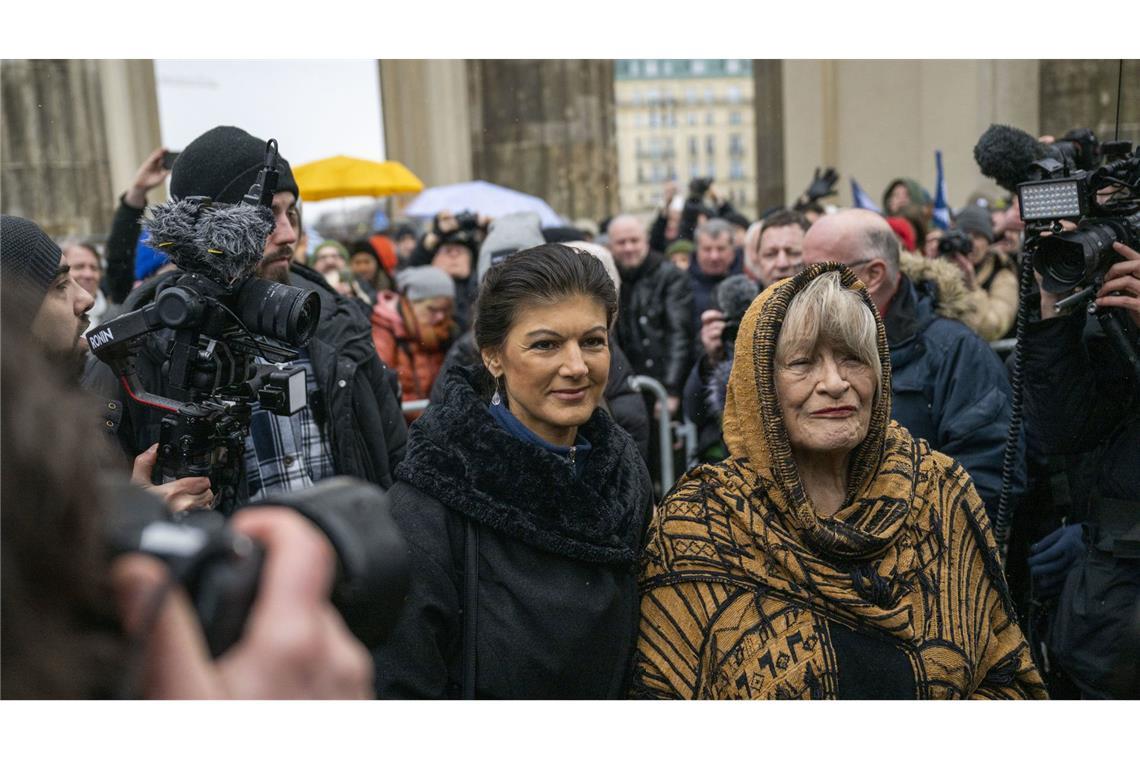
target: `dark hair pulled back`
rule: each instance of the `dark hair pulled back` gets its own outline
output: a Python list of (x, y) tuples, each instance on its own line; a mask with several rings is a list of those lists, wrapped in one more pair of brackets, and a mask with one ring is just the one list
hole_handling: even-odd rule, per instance
[[(490, 268), (482, 281), (475, 310), (474, 337), (479, 350), (501, 348), (519, 315), (528, 306), (552, 304), (567, 298), (585, 296), (593, 299), (605, 309), (607, 329), (612, 327), (618, 308), (618, 298), (615, 286), (601, 263), (593, 255), (562, 244), (546, 244), (515, 252)], [(488, 372), (479, 380), (494, 386)]]

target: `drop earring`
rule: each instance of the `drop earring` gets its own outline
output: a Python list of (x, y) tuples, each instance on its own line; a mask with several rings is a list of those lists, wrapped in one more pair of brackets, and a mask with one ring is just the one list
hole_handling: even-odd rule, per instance
[(499, 378), (496, 378), (495, 381), (496, 385), (496, 389), (491, 399), (491, 404), (496, 406), (501, 405), (502, 400), (499, 391)]

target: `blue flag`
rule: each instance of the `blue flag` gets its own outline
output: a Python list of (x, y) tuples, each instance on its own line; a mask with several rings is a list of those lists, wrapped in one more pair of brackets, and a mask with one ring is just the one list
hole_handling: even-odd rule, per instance
[(856, 208), (868, 209), (877, 213), (881, 213), (880, 209), (874, 202), (870, 195), (865, 192), (858, 184), (853, 177), (851, 180), (851, 190)]
[(945, 177), (943, 170), (941, 150), (935, 150), (936, 166), (936, 195), (932, 215), (932, 219), (936, 227), (943, 230), (949, 229), (951, 222), (950, 209), (947, 202), (947, 193)]

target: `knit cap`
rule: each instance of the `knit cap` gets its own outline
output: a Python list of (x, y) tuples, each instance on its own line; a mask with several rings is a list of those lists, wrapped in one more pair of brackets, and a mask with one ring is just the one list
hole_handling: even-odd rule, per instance
[(958, 228), (968, 234), (980, 234), (992, 243), (994, 239), (992, 220), (989, 212), (977, 205), (969, 205), (962, 209), (958, 214), (955, 221)]
[[(231, 126), (218, 126), (197, 137), (182, 151), (172, 167), (170, 190), (172, 198), (178, 200), (193, 196), (207, 196), (218, 203), (239, 203), (255, 181), (265, 161), (266, 141), (257, 138), (239, 128)], [(278, 173), (277, 192), (288, 191), (299, 197), (299, 191), (288, 161), (278, 154), (277, 165)]]
[(62, 250), (38, 225), (27, 219), (3, 214), (0, 219), (0, 278), (8, 288), (15, 286), (22, 297), (26, 297), (29, 305), (41, 303), (59, 270)]
[(407, 267), (396, 274), (397, 289), (411, 301), (416, 301), (439, 297), (455, 298), (455, 284), (451, 276), (439, 268), (432, 266)]
[(310, 267), (315, 266), (316, 262), (317, 254), (320, 250), (327, 248), (334, 248), (342, 259), (345, 265), (349, 265), (350, 257), (347, 248), (337, 240), (333, 239), (327, 239), (311, 249), (308, 255), (308, 264)]
[(517, 212), (499, 217), (492, 221), (486, 237), (481, 246), (477, 266), (477, 275), (480, 282), (493, 264), (515, 252), (544, 244), (545, 240), (541, 226), (540, 216), (533, 212)]
[(668, 256), (675, 254), (687, 254), (692, 255), (696, 249), (692, 241), (681, 238), (670, 243), (667, 247), (664, 253)]

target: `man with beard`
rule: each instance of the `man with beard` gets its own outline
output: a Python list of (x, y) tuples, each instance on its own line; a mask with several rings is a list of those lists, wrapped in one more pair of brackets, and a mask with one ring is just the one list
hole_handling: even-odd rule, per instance
[[(393, 482), (392, 472), (405, 453), (406, 435), (395, 377), (379, 360), (372, 344), (369, 324), (358, 308), (331, 288), (320, 274), (292, 259), (299, 231), (298, 190), (288, 161), (279, 156), (277, 190), (272, 199), (273, 227), (256, 270), (257, 276), (317, 293), (322, 304), (316, 333), (292, 364), (305, 369), (308, 406), (291, 416), (277, 416), (255, 404), (245, 445), (245, 478), (237, 493), (240, 502), (276, 491), (298, 490), (333, 475), (351, 475), (388, 487)], [(189, 144), (173, 166), (170, 191), (174, 200), (206, 195), (216, 204), (238, 204), (253, 184), (265, 159), (265, 142), (235, 127), (221, 126), (207, 131)], [(122, 413), (107, 420), (128, 453), (135, 456), (157, 442), (163, 412), (126, 398), (117, 387), (108, 366), (91, 364), (85, 383), (120, 401)], [(164, 330), (151, 333), (136, 361), (141, 386), (153, 393), (167, 395), (162, 367), (172, 334)], [(128, 312), (146, 305), (175, 272), (137, 287), (124, 305)]]

